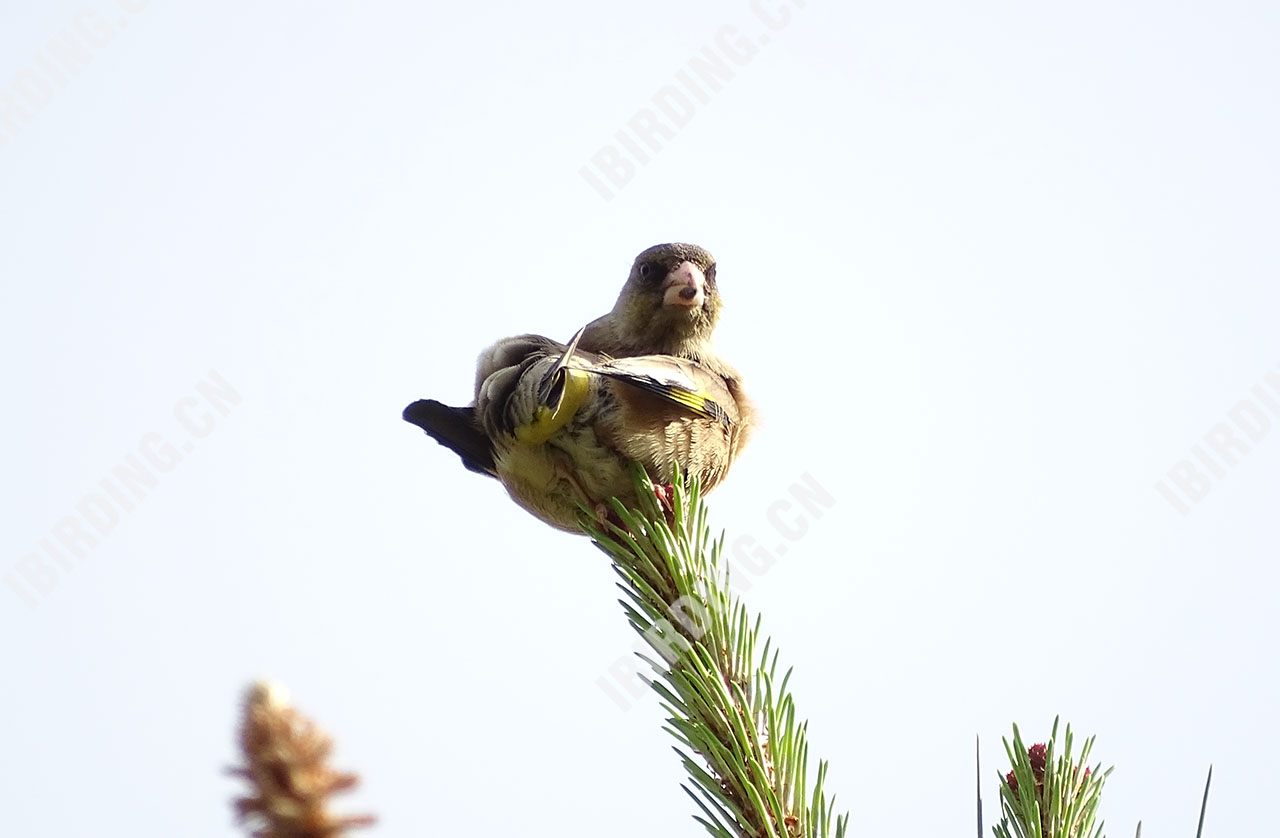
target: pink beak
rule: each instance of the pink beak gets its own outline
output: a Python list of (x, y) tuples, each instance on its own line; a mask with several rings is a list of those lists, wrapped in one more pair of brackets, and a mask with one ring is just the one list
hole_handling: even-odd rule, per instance
[(705, 290), (706, 280), (703, 271), (691, 262), (685, 261), (667, 275), (662, 285), (663, 299), (664, 306), (680, 306), (692, 309), (701, 307), (705, 300)]

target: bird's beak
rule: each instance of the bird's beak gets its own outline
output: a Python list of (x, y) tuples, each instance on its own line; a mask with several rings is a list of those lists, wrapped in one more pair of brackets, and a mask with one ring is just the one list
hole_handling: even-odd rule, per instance
[(663, 302), (664, 306), (675, 306), (693, 309), (701, 307), (706, 299), (706, 280), (703, 271), (691, 262), (685, 261), (669, 273), (662, 284)]

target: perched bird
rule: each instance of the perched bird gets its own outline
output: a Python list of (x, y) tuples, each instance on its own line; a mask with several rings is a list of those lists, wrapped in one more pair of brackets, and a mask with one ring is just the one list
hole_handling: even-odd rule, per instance
[(706, 492), (722, 481), (751, 430), (751, 404), (715, 369), (695, 359), (662, 354), (614, 358), (580, 349), (590, 327), (579, 332), (567, 346), (533, 334), (501, 340), (483, 353), (478, 362), (475, 403), (468, 407), (449, 407), (433, 400), (420, 400), (406, 407), (403, 417), (458, 454), (467, 468), (499, 478), (515, 501), (544, 522), (561, 529), (580, 532), (580, 504), (602, 513), (609, 496), (636, 505), (628, 463), (638, 461), (657, 484), (666, 483), (674, 467), (698, 476)]

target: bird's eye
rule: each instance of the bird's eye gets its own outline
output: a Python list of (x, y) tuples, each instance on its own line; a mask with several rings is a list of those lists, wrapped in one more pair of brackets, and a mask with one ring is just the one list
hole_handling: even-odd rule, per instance
[(651, 263), (641, 263), (639, 270), (640, 279), (648, 281), (655, 277), (657, 270), (655, 266)]

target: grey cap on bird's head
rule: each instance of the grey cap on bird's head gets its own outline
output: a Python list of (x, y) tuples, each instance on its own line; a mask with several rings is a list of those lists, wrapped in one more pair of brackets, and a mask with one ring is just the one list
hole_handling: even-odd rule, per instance
[(676, 344), (698, 344), (709, 340), (718, 319), (722, 301), (717, 287), (715, 259), (707, 250), (695, 244), (667, 243), (648, 248), (636, 257), (627, 280), (611, 312), (620, 332), (637, 345), (654, 347), (653, 351), (672, 351), (666, 347)]

